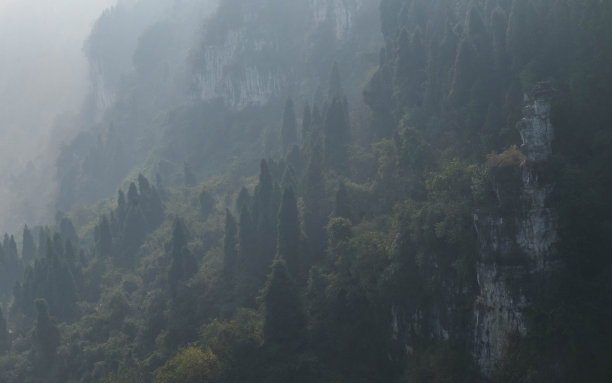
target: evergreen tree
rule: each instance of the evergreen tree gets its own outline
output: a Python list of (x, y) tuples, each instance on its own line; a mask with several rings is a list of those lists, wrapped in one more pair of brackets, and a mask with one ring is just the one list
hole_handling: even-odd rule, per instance
[(289, 272), (294, 279), (298, 281), (301, 277), (300, 252), (300, 232), (297, 205), (292, 187), (286, 187), (284, 190), (278, 215), (278, 229), (277, 252), (277, 256), (286, 262)]
[(0, 253), (0, 278), (3, 278), (0, 282), (0, 294), (10, 294), (16, 282), (20, 280), (23, 274), (23, 263), (19, 256), (16, 243), (15, 244), (14, 236), (5, 234), (1, 252)]
[(257, 260), (256, 272), (259, 274), (259, 278), (265, 278), (267, 268), (274, 256), (276, 251), (276, 217), (274, 185), (266, 160), (262, 160), (260, 166), (259, 182), (255, 190), (253, 205), (253, 220), (256, 228), (257, 238), (257, 252), (255, 256)]
[(128, 192), (127, 195), (128, 208), (130, 208), (138, 205), (140, 201), (140, 196), (137, 188), (134, 182), (131, 182), (129, 186)]
[(2, 307), (0, 305), (0, 356), (6, 354), (8, 351), (10, 347), (10, 340), (6, 322), (6, 320), (2, 311)]
[(27, 225), (25, 225), (23, 230), (22, 241), (22, 259), (24, 264), (28, 264), (36, 258), (36, 253), (37, 251), (35, 243), (31, 232)]
[(268, 278), (263, 294), (263, 302), (265, 306), (264, 337), (264, 341), (270, 345), (276, 345), (287, 351), (294, 350), (299, 347), (305, 342), (306, 322), (304, 311), (298, 289), (288, 271), (285, 261), (281, 259), (276, 259), (272, 265), (272, 271)]
[(291, 98), (288, 98), (285, 105), (283, 116), (281, 135), (282, 142), (283, 154), (286, 154), (292, 146), (294, 144), (297, 142), (297, 124), (296, 117), (294, 109), (294, 104)]
[(60, 235), (63, 240), (68, 240), (72, 242), (72, 243), (76, 245), (80, 242), (75, 228), (71, 220), (66, 217), (62, 217), (60, 224)]
[(239, 259), (243, 270), (248, 267), (253, 265), (254, 253), (256, 250), (256, 235), (255, 228), (252, 221), (251, 216), (247, 207), (243, 205), (240, 213), (239, 232)]
[(139, 172), (138, 179), (138, 188), (141, 195), (150, 195), (152, 191), (150, 184), (146, 177), (145, 177), (140, 173)]
[(326, 224), (325, 181), (323, 175), (323, 166), (319, 146), (315, 146), (303, 181), (302, 189), (304, 190), (304, 228), (316, 257), (322, 254), (326, 244), (326, 237), (324, 228)]
[(129, 207), (126, 214), (121, 237), (121, 249), (118, 260), (120, 265), (127, 267), (132, 267), (136, 259), (136, 255), (141, 244), (146, 234), (147, 223), (141, 208), (138, 204), (130, 203)]
[(238, 252), (237, 235), (237, 227), (236, 222), (229, 209), (226, 209), (225, 229), (224, 246), (224, 271), (228, 276), (233, 277), (235, 276), (237, 263)]
[(138, 175), (138, 186), (141, 208), (145, 218), (147, 226), (147, 231), (151, 231), (158, 227), (163, 220), (163, 208), (162, 203), (156, 188), (151, 186), (148, 180), (141, 174)]
[(260, 287), (258, 281), (257, 236), (256, 231), (247, 206), (243, 205), (240, 214), (239, 231), (238, 264), (237, 297), (248, 307), (253, 307), (256, 294)]
[[(297, 184), (297, 181), (294, 169), (291, 165), (287, 165), (283, 174), (282, 179), (280, 186), (284, 188), (289, 188), (287, 187), (294, 189)], [(282, 201), (281, 199), (281, 203), (282, 205)]]
[(106, 215), (103, 215), (95, 231), (95, 243), (96, 249), (98, 254), (104, 257), (112, 257), (112, 237), (110, 225), (109, 221)]
[(251, 202), (251, 198), (247, 189), (243, 186), (240, 191), (238, 196), (236, 200), (235, 208), (235, 212), (240, 215), (243, 207), (246, 206), (247, 208), (250, 206)]
[(117, 206), (117, 213), (118, 225), (122, 230), (126, 212), (127, 214), (127, 204), (126, 202), (125, 195), (122, 189), (118, 189)]
[(51, 303), (51, 308), (54, 316), (63, 321), (73, 321), (76, 310), (77, 293), (74, 278), (65, 256), (65, 250), (60, 236), (56, 235), (53, 240), (49, 239), (47, 241), (45, 258), (36, 262), (35, 266), (33, 279), (30, 282), (32, 285), (34, 293), (31, 298), (41, 298)]
[(191, 277), (196, 271), (196, 264), (187, 246), (187, 234), (186, 229), (181, 220), (177, 218), (174, 222), (173, 227), (172, 238), (170, 244), (170, 268), (168, 274), (168, 280), (170, 284), (172, 296), (175, 297), (180, 283)]
[(56, 322), (49, 315), (49, 307), (45, 299), (38, 299), (34, 302), (37, 314), (36, 324), (33, 333), (33, 342), (35, 354), (38, 363), (42, 366), (48, 366), (52, 364), (56, 356), (56, 351), (60, 343), (60, 334)]

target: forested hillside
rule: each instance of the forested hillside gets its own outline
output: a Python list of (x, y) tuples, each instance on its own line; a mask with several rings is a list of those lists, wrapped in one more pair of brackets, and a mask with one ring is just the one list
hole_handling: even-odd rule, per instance
[(100, 16), (85, 45), (94, 80), (92, 92), (82, 111), (80, 134), (64, 147), (57, 161), (59, 189), (56, 222), (4, 237), (0, 249), (0, 382), (602, 382), (612, 375), (612, 244), (611, 240), (612, 140), (612, 3), (598, 0), (319, 0), (292, 2), (276, 0), (220, 0), (216, 2), (155, 0), (120, 3)]

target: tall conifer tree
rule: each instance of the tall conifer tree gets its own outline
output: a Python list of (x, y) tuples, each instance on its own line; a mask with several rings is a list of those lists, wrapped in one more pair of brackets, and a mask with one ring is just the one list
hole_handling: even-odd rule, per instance
[(297, 205), (293, 190), (290, 186), (284, 189), (278, 216), (278, 229), (277, 256), (282, 259), (287, 263), (288, 270), (294, 279), (299, 280), (301, 276), (300, 269), (300, 232)]
[(25, 225), (23, 230), (22, 241), (22, 259), (25, 264), (29, 264), (28, 263), (36, 258), (36, 246), (31, 232), (27, 225)]

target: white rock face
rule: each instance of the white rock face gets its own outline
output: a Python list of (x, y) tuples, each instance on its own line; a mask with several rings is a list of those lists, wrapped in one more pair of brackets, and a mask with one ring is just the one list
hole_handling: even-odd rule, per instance
[(315, 22), (315, 27), (317, 27), (324, 22), (329, 21), (333, 23), (336, 39), (340, 41), (345, 40), (352, 29), (354, 16), (363, 4), (363, 0), (310, 0), (310, 4), (313, 14), (313, 19)]
[(550, 101), (541, 99), (535, 99), (526, 106), (523, 111), (523, 118), (519, 125), (519, 130), (523, 143), (521, 147), (526, 155), (528, 161), (541, 161), (547, 159), (552, 153), (552, 149), (551, 144), (554, 138), (554, 133), (550, 123)]
[(111, 105), (113, 105), (116, 99), (116, 95), (114, 91), (109, 88), (106, 84), (103, 76), (95, 66), (92, 66), (91, 71), (91, 80), (95, 103), (95, 114), (92, 119), (97, 122), (101, 120), (104, 113)]
[(204, 66), (196, 78), (200, 91), (201, 100), (208, 100), (220, 97), (224, 99), (227, 105), (238, 110), (252, 104), (265, 104), (272, 96), (279, 94), (286, 81), (286, 76), (273, 69), (265, 70), (253, 65), (244, 66), (235, 71), (229, 72), (228, 68), (236, 63), (239, 55), (246, 51), (252, 51), (259, 52), (263, 49), (264, 42), (247, 38), (247, 32), (241, 29), (229, 31), (222, 45), (210, 45), (204, 49)]
[[(202, 100), (222, 98), (227, 106), (235, 110), (240, 110), (250, 105), (262, 105), (268, 103), (273, 97), (278, 96), (294, 82), (294, 73), (289, 69), (273, 65), (262, 64), (260, 60), (250, 60), (249, 57), (265, 57), (278, 52), (278, 46), (273, 42), (256, 37), (244, 26), (258, 19), (257, 12), (265, 12), (258, 8), (263, 5), (254, 3), (243, 6), (241, 26), (228, 32), (221, 43), (214, 43), (203, 48), (203, 62), (198, 74), (194, 76)], [(361, 10), (364, 0), (308, 0), (308, 7), (310, 11), (305, 17), (309, 19), (310, 30), (305, 33), (305, 39), (324, 24), (331, 22), (336, 40), (341, 42), (348, 38), (352, 31), (354, 16)]]
[(522, 119), (518, 126), (523, 141), (522, 150), (526, 157), (526, 162), (520, 170), (521, 183), (517, 209), (509, 216), (500, 212), (476, 213), (474, 219), (480, 245), (479, 262), (477, 268), (478, 283), (480, 291), (474, 306), (474, 358), (485, 376), (490, 376), (502, 356), (509, 334), (525, 335), (526, 329), (523, 310), (530, 305), (532, 298), (540, 293), (559, 266), (552, 246), (557, 239), (557, 221), (554, 211), (546, 206), (546, 200), (552, 191), (552, 185), (543, 183), (535, 165), (547, 159), (552, 153), (553, 128), (550, 123), (550, 97), (541, 84), (531, 97), (527, 97)]
[(521, 310), (527, 306), (526, 298), (521, 295), (514, 297), (507, 285), (507, 281), (502, 278), (503, 274), (519, 274), (523, 272), (517, 267), (513, 270), (505, 270), (501, 271), (494, 265), (487, 265), (480, 263), (478, 267), (478, 283), (480, 287), (480, 294), (475, 303), (475, 344), (476, 348), (475, 357), (477, 363), (485, 375), (489, 375), (502, 355), (508, 336), (513, 333), (525, 335), (526, 329), (523, 316)]

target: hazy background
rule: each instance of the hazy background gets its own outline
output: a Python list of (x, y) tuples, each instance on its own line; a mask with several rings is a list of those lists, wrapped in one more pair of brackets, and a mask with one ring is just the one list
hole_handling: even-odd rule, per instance
[(75, 124), (69, 123), (80, 107), (89, 87), (88, 65), (82, 49), (83, 43), (96, 19), (104, 9), (114, 5), (118, 0), (0, 0), (0, 231), (14, 231), (25, 222), (35, 224), (47, 219), (53, 213), (51, 203), (54, 191), (55, 153), (59, 145), (72, 136)]

